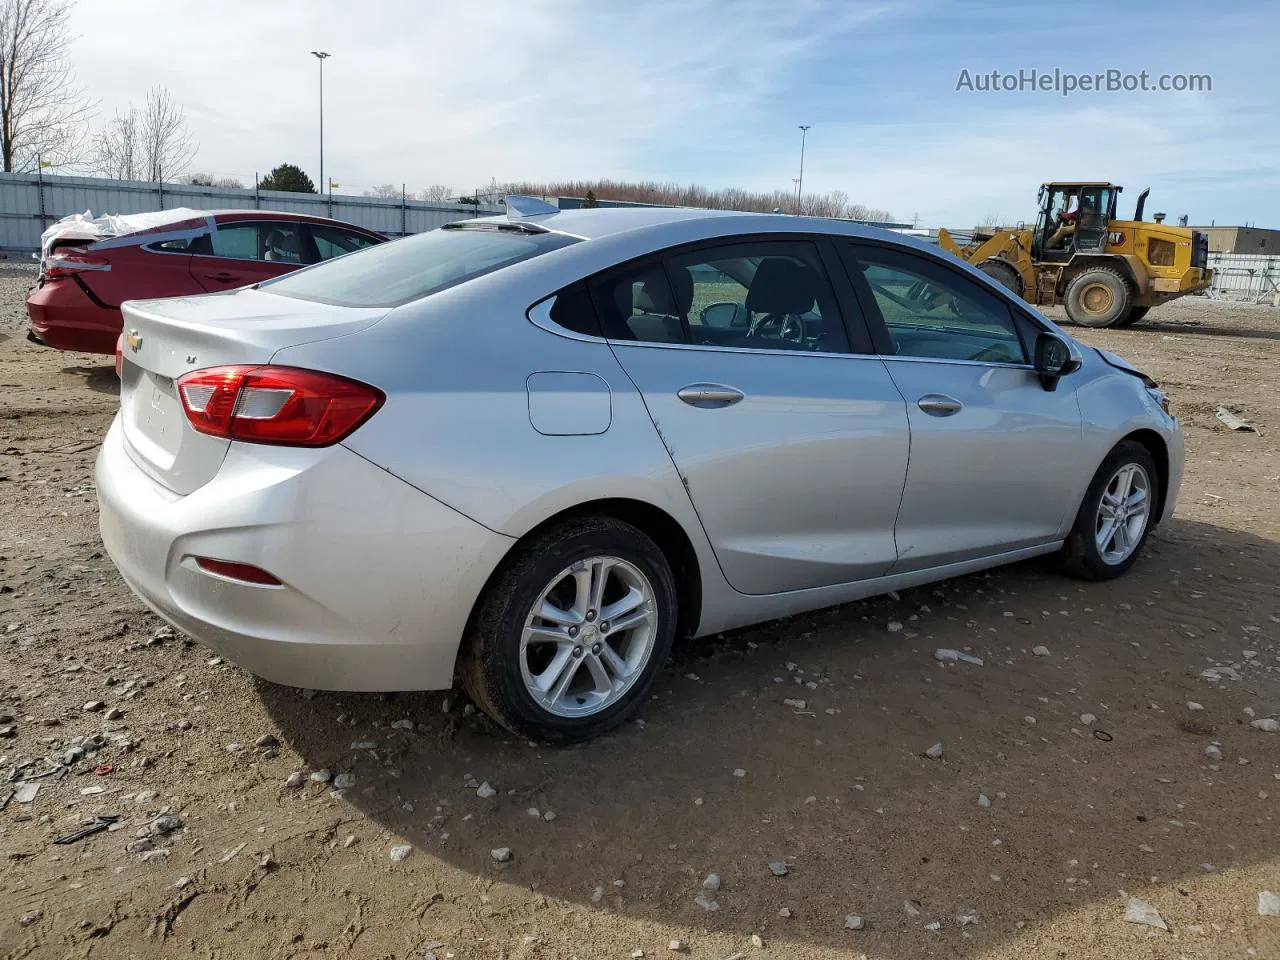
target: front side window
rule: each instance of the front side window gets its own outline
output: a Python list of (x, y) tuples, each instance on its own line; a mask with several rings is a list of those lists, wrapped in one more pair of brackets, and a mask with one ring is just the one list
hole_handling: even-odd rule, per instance
[(1010, 309), (997, 295), (944, 266), (920, 255), (866, 245), (856, 249), (858, 263), (887, 327), (896, 356), (1022, 364), (1028, 361)]
[(375, 245), (377, 241), (372, 237), (342, 229), (317, 224), (310, 227), (320, 260), (326, 260)]
[(389, 307), (398, 306), (539, 255), (579, 242), (577, 238), (557, 233), (531, 233), (480, 223), (473, 227), (441, 228), (390, 242), (380, 244), (259, 284), (259, 289), (282, 296), (352, 307)]

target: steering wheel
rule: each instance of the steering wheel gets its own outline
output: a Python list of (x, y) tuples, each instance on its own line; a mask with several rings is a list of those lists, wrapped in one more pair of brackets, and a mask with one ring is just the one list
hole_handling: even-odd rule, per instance
[(775, 339), (782, 340), (798, 344), (804, 344), (805, 330), (803, 319), (797, 315), (789, 314), (780, 315), (776, 314), (769, 314), (752, 324), (747, 334), (748, 337), (764, 337), (761, 331), (767, 328), (771, 330), (777, 328), (777, 334)]

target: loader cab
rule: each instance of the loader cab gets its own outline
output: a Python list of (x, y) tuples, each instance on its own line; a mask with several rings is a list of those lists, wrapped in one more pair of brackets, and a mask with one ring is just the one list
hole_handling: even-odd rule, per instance
[(1032, 256), (1035, 261), (1066, 262), (1077, 253), (1103, 253), (1107, 245), (1110, 221), (1115, 217), (1116, 200), (1121, 188), (1108, 183), (1049, 183), (1041, 186), (1039, 194), (1039, 212), (1033, 240)]

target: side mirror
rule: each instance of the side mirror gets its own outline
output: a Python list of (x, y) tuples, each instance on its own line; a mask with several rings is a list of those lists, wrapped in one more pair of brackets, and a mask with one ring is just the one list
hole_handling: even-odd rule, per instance
[(1049, 332), (1042, 332), (1036, 337), (1034, 355), (1034, 368), (1040, 376), (1042, 384), (1046, 390), (1055, 390), (1059, 379), (1076, 371), (1080, 366), (1080, 361), (1067, 341), (1059, 335)]

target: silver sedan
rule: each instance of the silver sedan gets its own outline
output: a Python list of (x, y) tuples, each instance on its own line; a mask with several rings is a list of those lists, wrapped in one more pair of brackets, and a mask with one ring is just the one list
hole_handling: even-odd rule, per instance
[(506, 217), (471, 220), (373, 248), (228, 294), (127, 303), (120, 352), (121, 406), (96, 464), (103, 540), (127, 583), (160, 616), (255, 674), (282, 684), (341, 690), (434, 690), (458, 682), (502, 726), (545, 741), (582, 740), (614, 727), (641, 705), (674, 642), (1054, 552), (1073, 575), (1102, 580), (1122, 575), (1175, 503), (1183, 467), (1183, 433), (1156, 384), (1117, 357), (1082, 345), (979, 272), (919, 241), (847, 222), (669, 208), (560, 211), (513, 197)]

